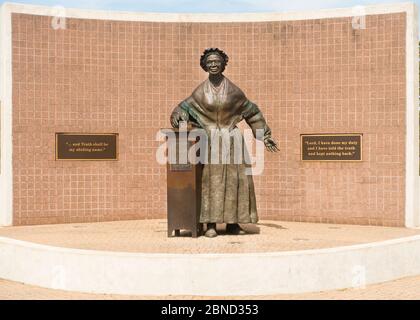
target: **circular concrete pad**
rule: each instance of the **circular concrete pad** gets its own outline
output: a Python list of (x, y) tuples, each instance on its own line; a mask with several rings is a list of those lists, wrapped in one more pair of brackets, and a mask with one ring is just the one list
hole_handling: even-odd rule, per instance
[(80, 249), (148, 253), (247, 253), (289, 251), (328, 248), (380, 241), (420, 234), (420, 230), (403, 228), (368, 226), (344, 225), (273, 221), (262, 221), (254, 225), (241, 225), (250, 234), (235, 236), (225, 234), (225, 224), (218, 225), (219, 236), (211, 239), (205, 237), (191, 238), (189, 231), (181, 231), (181, 237), (167, 238), (166, 220), (160, 219), (153, 220), (140, 220), (74, 224), (48, 225), (8, 227), (0, 228), (0, 236), (53, 246)]

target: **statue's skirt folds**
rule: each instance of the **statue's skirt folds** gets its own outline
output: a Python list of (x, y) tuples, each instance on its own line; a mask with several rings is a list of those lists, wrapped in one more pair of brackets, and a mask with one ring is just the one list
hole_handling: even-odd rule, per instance
[[(214, 152), (219, 154), (219, 161), (211, 161), (211, 157), (209, 157), (209, 163), (204, 164), (202, 179), (202, 191), (200, 223), (256, 223), (258, 219), (253, 178), (251, 174), (251, 165), (245, 162), (245, 158), (247, 154), (243, 137), (239, 129), (236, 127), (231, 131), (230, 144), (223, 144), (224, 140), (220, 134), (216, 140), (212, 139), (208, 146), (208, 155)], [(235, 160), (235, 148), (241, 148), (237, 143), (238, 139), (241, 141), (242, 149), (242, 161)], [(230, 150), (228, 157), (226, 159), (227, 150)], [(219, 147), (214, 146), (219, 140)], [(225, 161), (220, 160), (225, 156)], [(225, 146), (225, 151), (222, 150)]]

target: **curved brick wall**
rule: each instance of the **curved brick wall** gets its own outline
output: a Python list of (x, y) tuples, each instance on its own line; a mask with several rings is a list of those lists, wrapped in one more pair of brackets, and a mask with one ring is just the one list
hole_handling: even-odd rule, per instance
[[(306, 221), (387, 225), (403, 225), (405, 200), (405, 117), (406, 91), (405, 49), (406, 13), (368, 15), (365, 30), (352, 30), (351, 17), (295, 21), (226, 23), (127, 22), (68, 18), (66, 30), (54, 30), (51, 26), (51, 17), (12, 13), (13, 113), (13, 224), (29, 224), (78, 222), (166, 217), (166, 167), (157, 165), (155, 158), (157, 129), (169, 126), (168, 117), (173, 107), (190, 93), (206, 76), (199, 66), (199, 56), (204, 48), (217, 46), (226, 51), (231, 58), (225, 74), (246, 92), (247, 96), (260, 106), (282, 151), (275, 155), (266, 153), (264, 174), (255, 178), (260, 218)], [(118, 132), (120, 137), (120, 160), (115, 162), (79, 161), (54, 161), (55, 132)], [(363, 133), (363, 163), (322, 162), (300, 162), (300, 133), (332, 133)]]

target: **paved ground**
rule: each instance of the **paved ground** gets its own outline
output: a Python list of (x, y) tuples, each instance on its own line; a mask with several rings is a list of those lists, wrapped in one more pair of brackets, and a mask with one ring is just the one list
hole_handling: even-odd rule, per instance
[(156, 299), (186, 299), (190, 300), (207, 299), (262, 299), (266, 300), (271, 299), (281, 300), (288, 299), (294, 299), (298, 300), (307, 299), (400, 299), (411, 299), (420, 300), (420, 276), (416, 276), (369, 286), (363, 289), (348, 289), (344, 290), (302, 294), (256, 296), (236, 297), (214, 297), (192, 296), (133, 296), (111, 295), (90, 294), (47, 289), (4, 280), (0, 280), (0, 300), (7, 300), (11, 299), (18, 300), (24, 300), (28, 299), (35, 300), (50, 300), (63, 299), (68, 300), (73, 299), (94, 300), (98, 300), (145, 299), (151, 300)]
[[(211, 253), (229, 253), (262, 252), (323, 248), (371, 242), (420, 234), (420, 230), (400, 228), (345, 225), (320, 224), (272, 221), (262, 221), (257, 225), (244, 226), (251, 233), (241, 236), (229, 236), (223, 234), (223, 225), (218, 226), (222, 235), (213, 239), (202, 237), (193, 240), (185, 233), (180, 238), (166, 238), (166, 220), (142, 220), (140, 221), (122, 221), (97, 223), (11, 227), (0, 228), (0, 236), (57, 246), (74, 248), (132, 252)], [(363, 289), (350, 289), (315, 293), (235, 297), (173, 296), (130, 296), (91, 294), (48, 289), (23, 284), (0, 279), (0, 299), (189, 299), (347, 299), (420, 299), (420, 276), (417, 276), (369, 286)]]
[(343, 225), (295, 222), (263, 221), (256, 225), (247, 225), (243, 226), (251, 233), (246, 235), (236, 236), (224, 235), (224, 225), (218, 225), (221, 235), (212, 239), (201, 237), (195, 239), (189, 238), (187, 233), (183, 233), (184, 237), (168, 238), (166, 232), (166, 220), (135, 220), (133, 221), (120, 221), (96, 223), (49, 225), (33, 226), (7, 227), (0, 228), (0, 236), (56, 246), (73, 248), (131, 252), (158, 253), (241, 253), (298, 250), (333, 247), (372, 242), (420, 234), (420, 230), (390, 227)]

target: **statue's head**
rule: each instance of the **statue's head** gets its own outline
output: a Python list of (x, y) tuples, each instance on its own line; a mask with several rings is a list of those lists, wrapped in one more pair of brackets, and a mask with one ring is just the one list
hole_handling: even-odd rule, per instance
[(221, 73), (224, 71), (229, 59), (227, 55), (221, 50), (217, 48), (209, 48), (205, 50), (204, 51), (200, 59), (200, 65), (205, 71), (210, 73), (211, 74), (216, 74)]

